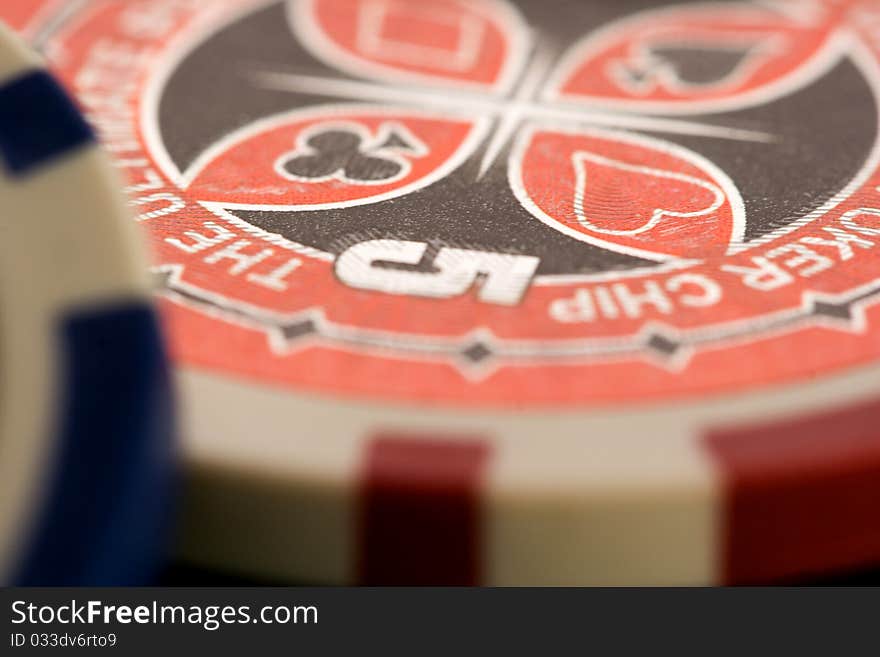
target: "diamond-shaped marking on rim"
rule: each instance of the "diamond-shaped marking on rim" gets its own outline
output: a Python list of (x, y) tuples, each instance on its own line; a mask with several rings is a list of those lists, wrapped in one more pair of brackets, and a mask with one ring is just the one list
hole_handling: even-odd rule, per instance
[(834, 319), (844, 320), (849, 321), (853, 319), (852, 307), (850, 302), (834, 303), (822, 301), (813, 302), (812, 311), (812, 315), (827, 317)]
[(684, 346), (681, 341), (675, 340), (661, 333), (652, 333), (645, 342), (645, 346), (654, 352), (663, 356), (670, 357), (676, 355), (680, 350)]
[(462, 356), (472, 363), (477, 364), (484, 362), (495, 355), (495, 352), (486, 342), (479, 340), (468, 344), (461, 352)]
[(280, 325), (276, 328), (280, 334), (286, 341), (291, 342), (303, 337), (309, 336), (319, 332), (314, 320), (309, 319)]

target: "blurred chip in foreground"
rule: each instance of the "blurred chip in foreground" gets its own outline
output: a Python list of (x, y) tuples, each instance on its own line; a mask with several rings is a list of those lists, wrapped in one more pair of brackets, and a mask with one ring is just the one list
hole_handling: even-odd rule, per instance
[(0, 582), (28, 585), (144, 584), (164, 553), (168, 527), (170, 480), (173, 465), (167, 371), (140, 250), (115, 174), (94, 141), (92, 132), (60, 87), (11, 31), (0, 26), (0, 365)]
[(158, 253), (155, 268), (185, 397), (189, 481), (182, 553), (190, 561), (255, 575), (320, 582), (536, 584), (772, 582), (862, 566), (880, 561), (880, 309), (878, 118), (880, 7), (869, 1), (678, 3), (539, 0), (259, 0), (89, 2), (50, 36), (46, 49), (115, 152)]

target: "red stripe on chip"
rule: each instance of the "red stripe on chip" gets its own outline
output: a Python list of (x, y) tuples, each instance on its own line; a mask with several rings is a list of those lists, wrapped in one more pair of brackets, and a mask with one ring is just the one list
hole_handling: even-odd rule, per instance
[(467, 585), (479, 584), (482, 579), (482, 486), (491, 448), (483, 441), (451, 441), (447, 438), (425, 436), (411, 437), (395, 434), (378, 435), (367, 447), (360, 503), (359, 581), (364, 584)]
[(736, 430), (716, 432), (708, 436), (705, 442), (724, 471), (723, 579), (730, 583), (759, 583), (794, 579), (834, 569), (851, 569), (872, 561), (880, 562), (880, 430), (877, 425), (880, 403), (874, 402), (855, 408)]

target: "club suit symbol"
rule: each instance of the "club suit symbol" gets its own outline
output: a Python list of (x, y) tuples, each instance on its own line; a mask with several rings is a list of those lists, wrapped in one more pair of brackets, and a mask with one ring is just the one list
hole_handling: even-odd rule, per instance
[(304, 132), (299, 138), (297, 148), (281, 157), (276, 166), (280, 175), (291, 180), (311, 183), (337, 180), (354, 185), (387, 184), (406, 176), (411, 169), (409, 157), (421, 157), (427, 154), (427, 148), (400, 126), (392, 124), (383, 124), (374, 138), (365, 125), (353, 123), (325, 123)]

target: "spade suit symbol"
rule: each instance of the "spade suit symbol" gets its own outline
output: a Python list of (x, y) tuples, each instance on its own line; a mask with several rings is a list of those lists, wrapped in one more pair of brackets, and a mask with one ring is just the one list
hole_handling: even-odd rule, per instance
[(652, 45), (631, 60), (620, 62), (613, 69), (622, 83), (627, 87), (643, 94), (659, 86), (675, 89), (700, 89), (724, 86), (732, 82), (764, 49), (760, 43), (740, 44), (672, 42)]

